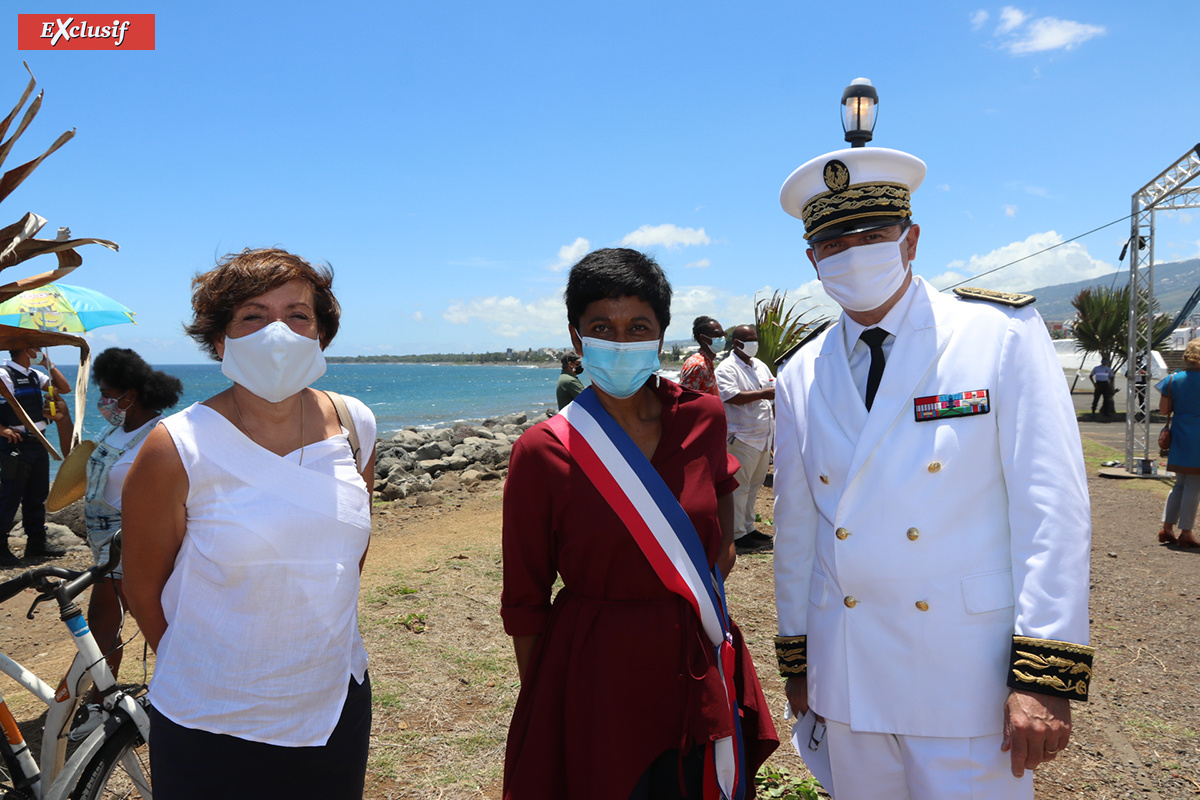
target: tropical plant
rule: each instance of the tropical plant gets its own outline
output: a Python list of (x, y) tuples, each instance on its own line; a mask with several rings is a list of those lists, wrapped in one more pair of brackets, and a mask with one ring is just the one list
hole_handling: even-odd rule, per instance
[[(1129, 285), (1116, 289), (1103, 286), (1081, 290), (1071, 302), (1078, 312), (1073, 327), (1073, 334), (1076, 341), (1076, 349), (1085, 353), (1096, 353), (1103, 357), (1108, 357), (1114, 370), (1120, 370), (1125, 361), (1128, 346), (1130, 299)], [(1157, 313), (1158, 305), (1156, 300), (1153, 305), (1154, 314), (1151, 340), (1156, 340), (1169, 329), (1172, 322), (1171, 316), (1164, 313)], [(1140, 325), (1146, 314), (1143, 307), (1137, 315)]]
[(776, 360), (802, 340), (816, 322), (803, 320), (809, 309), (796, 313), (796, 302), (788, 305), (786, 292), (775, 290), (770, 297), (757, 299), (755, 303), (755, 322), (759, 343), (757, 358), (764, 362), (775, 375), (777, 369)]

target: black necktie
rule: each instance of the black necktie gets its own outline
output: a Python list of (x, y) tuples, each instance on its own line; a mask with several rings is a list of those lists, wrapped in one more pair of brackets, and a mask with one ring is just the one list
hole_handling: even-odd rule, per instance
[(883, 342), (889, 334), (886, 330), (877, 327), (865, 330), (860, 336), (861, 340), (868, 345), (870, 351), (871, 359), (867, 380), (865, 398), (865, 405), (869, 412), (872, 407), (874, 399), (880, 384), (885, 365), (885, 355), (883, 349)]

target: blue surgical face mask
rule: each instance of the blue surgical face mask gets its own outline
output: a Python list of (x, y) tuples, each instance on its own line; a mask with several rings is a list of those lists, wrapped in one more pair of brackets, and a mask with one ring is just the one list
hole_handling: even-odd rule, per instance
[(724, 336), (712, 339), (710, 348), (714, 353), (724, 351), (726, 344), (726, 340)]
[(659, 356), (660, 344), (659, 340), (640, 342), (615, 342), (582, 336), (582, 362), (593, 383), (606, 394), (619, 399), (628, 398), (637, 392), (660, 366)]

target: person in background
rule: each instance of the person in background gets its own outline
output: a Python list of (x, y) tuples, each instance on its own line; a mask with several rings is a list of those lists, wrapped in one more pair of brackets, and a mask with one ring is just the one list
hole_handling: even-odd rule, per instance
[(775, 396), (774, 377), (767, 365), (755, 357), (758, 349), (757, 329), (752, 325), (741, 325), (732, 329), (733, 357), (728, 358), (717, 367), (715, 375), (720, 397), (725, 405), (728, 429), (728, 451), (740, 464), (735, 476), (739, 486), (734, 493), (734, 537), (738, 554), (769, 551), (773, 546), (773, 538), (757, 530), (755, 506), (758, 494), (765, 481), (771, 456), (774, 428), (773, 400)]
[[(63, 556), (64, 551), (51, 548), (46, 541), (45, 504), (49, 489), (49, 453), (37, 437), (29, 433), (17, 413), (6, 400), (0, 398), (0, 447), (8, 448), (5, 457), (5, 474), (0, 479), (0, 567), (18, 566), (21, 561), (9, 550), (8, 539), (18, 508), (22, 513), (22, 523), (26, 538), (25, 559)], [(45, 431), (47, 423), (42, 392), (52, 385), (60, 396), (71, 392), (71, 385), (40, 348), (9, 350), (10, 358), (0, 370), (0, 379), (40, 431)], [(44, 365), (49, 374), (33, 369), (32, 365)]]
[(911, 221), (911, 196), (926, 174), (926, 164), (908, 153), (864, 146), (814, 157), (787, 177), (779, 196), (785, 212), (803, 220), (808, 257), (826, 293), (844, 309), (836, 321), (790, 358), (778, 376), (775, 464), (775, 585), (779, 630), (777, 653), (791, 709), (822, 718), (836, 800), (920, 799), (1033, 800), (1033, 768), (1054, 758), (1070, 742), (1072, 701), (1086, 701), (1092, 668), (1088, 613), (1091, 518), (1079, 427), (1064, 376), (1044, 322), (1026, 297), (966, 288), (957, 297), (939, 292), (912, 272), (922, 229)]
[[(531, 428), (515, 443), (504, 494), (502, 619), (514, 645), (521, 686), (506, 747), (503, 797), (509, 800), (698, 798), (715, 749), (737, 740), (726, 688), (736, 682), (750, 791), (756, 769), (779, 743), (753, 665), (736, 626), (731, 627), (727, 660), (719, 662), (700, 610), (712, 608), (708, 595), (693, 606), (666, 577), (678, 562), (668, 555), (653, 562), (642, 545), (638, 520), (661, 510), (672, 522), (666, 538), (691, 548), (687, 563), (697, 567), (701, 588), (721, 586), (713, 569), (727, 576), (735, 561), (732, 533), (732, 471), (725, 449), (725, 417), (718, 400), (655, 377), (664, 332), (670, 320), (671, 287), (656, 261), (631, 249), (601, 249), (586, 256), (571, 269), (565, 293), (570, 335), (593, 384), (561, 413)], [(593, 481), (599, 451), (612, 477), (635, 470), (634, 484), (662, 490), (630, 506), (619, 483)], [(601, 425), (606, 435), (582, 441), (587, 419)], [(727, 684), (719, 670), (738, 664)], [(621, 455), (603, 449), (602, 439), (622, 449)], [(558, 575), (564, 588), (553, 594)]]
[(578, 377), (583, 369), (579, 355), (573, 351), (569, 351), (561, 356), (562, 372), (558, 378), (556, 389), (556, 397), (559, 410), (563, 408), (584, 390), (584, 385)]
[[(132, 349), (108, 348), (96, 357), (92, 366), (92, 376), (99, 390), (98, 411), (110, 427), (101, 433), (88, 460), (84, 510), (89, 544), (97, 564), (108, 563), (111, 537), (121, 528), (122, 488), (133, 461), (153, 427), (163, 419), (162, 411), (177, 405), (184, 388), (178, 378), (153, 369)], [(87, 612), (88, 624), (115, 677), (119, 674), (123, 651), (120, 635), (126, 603), (122, 585), (122, 565), (118, 566), (93, 586)], [(70, 737), (74, 742), (84, 738), (103, 720), (98, 697), (93, 696), (92, 701), (82, 707)]]
[(699, 351), (686, 359), (681, 369), (680, 384), (685, 388), (702, 393), (719, 395), (714, 370), (714, 361), (716, 353), (724, 350), (725, 346), (724, 330), (718, 321), (708, 316), (698, 316), (693, 323), (693, 337), (699, 346)]
[[(1200, 542), (1192, 532), (1200, 497), (1200, 339), (1193, 339), (1186, 346), (1183, 356), (1185, 368), (1170, 375), (1156, 386), (1160, 394), (1160, 410), (1163, 415), (1171, 415), (1171, 439), (1167, 459), (1167, 469), (1176, 475), (1175, 482), (1164, 507), (1162, 527), (1158, 535), (1159, 543), (1175, 543), (1185, 548), (1200, 547)], [(1174, 530), (1177, 525), (1181, 529), (1177, 538)]]
[(1091, 405), (1091, 413), (1095, 415), (1098, 403), (1101, 408), (1102, 417), (1111, 418), (1115, 411), (1113, 400), (1114, 390), (1114, 378), (1115, 374), (1111, 366), (1110, 357), (1106, 355), (1101, 358), (1101, 363), (1090, 372), (1089, 378), (1094, 388), (1094, 393)]
[[(236, 800), (293, 797), (362, 798), (371, 721), (367, 656), (356, 624), (359, 581), (369, 541), (376, 422), (365, 404), (308, 388), (326, 371), (323, 352), (338, 331), (341, 310), (332, 290), (332, 272), (278, 248), (231, 254), (193, 281), (193, 319), (186, 329), (234, 383), (229, 388), (162, 421), (149, 434), (128, 475), (123, 493), (124, 590), (133, 614), (158, 658), (149, 691), (151, 721), (150, 754), (156, 800), (221, 797)], [(348, 432), (353, 430), (362, 447), (356, 453)]]

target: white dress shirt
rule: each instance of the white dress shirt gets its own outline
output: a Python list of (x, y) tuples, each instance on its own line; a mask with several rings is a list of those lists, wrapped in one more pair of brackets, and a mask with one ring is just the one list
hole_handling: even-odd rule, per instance
[(753, 357), (748, 365), (734, 352), (716, 368), (715, 373), (720, 398), (725, 404), (728, 434), (759, 450), (767, 449), (772, 439), (774, 424), (771, 400), (762, 400), (736, 405), (728, 401), (742, 392), (759, 391), (770, 386), (774, 378), (765, 363)]
[(895, 342), (895, 332), (898, 331), (912, 304), (916, 289), (916, 283), (912, 282), (905, 293), (895, 305), (876, 326), (864, 326), (852, 319), (843, 312), (841, 319), (849, 359), (850, 371), (859, 394), (865, 404), (866, 387), (870, 364), (870, 347), (860, 339), (861, 334), (870, 327), (880, 327), (889, 333), (882, 343), (885, 359), (890, 357), (892, 348)]

